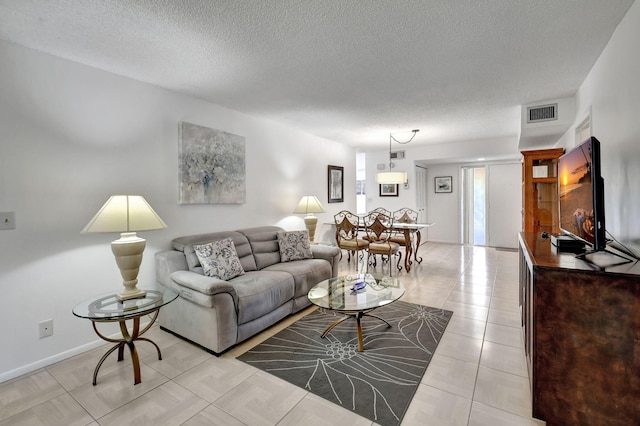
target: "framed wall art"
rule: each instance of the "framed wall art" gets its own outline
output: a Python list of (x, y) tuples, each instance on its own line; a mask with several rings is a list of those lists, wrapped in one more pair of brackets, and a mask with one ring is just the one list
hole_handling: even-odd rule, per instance
[(179, 204), (245, 204), (246, 188), (245, 153), (245, 137), (189, 123), (181, 122), (179, 128)]
[(452, 191), (452, 176), (442, 176), (440, 177), (436, 177), (434, 178), (435, 188), (435, 192), (438, 193), (451, 193)]
[(344, 167), (339, 166), (328, 165), (328, 203), (336, 203), (344, 201)]
[(379, 187), (379, 196), (383, 197), (384, 196), (389, 197), (398, 196), (398, 191), (399, 185), (397, 184), (380, 184)]

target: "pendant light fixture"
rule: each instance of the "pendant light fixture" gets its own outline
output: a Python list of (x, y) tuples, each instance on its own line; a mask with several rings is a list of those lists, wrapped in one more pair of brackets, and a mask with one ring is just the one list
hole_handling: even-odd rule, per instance
[(392, 140), (400, 144), (407, 144), (413, 140), (419, 130), (420, 129), (411, 130), (412, 134), (410, 138), (405, 141), (401, 141), (395, 138), (391, 132), (389, 135), (389, 172), (381, 172), (376, 174), (376, 183), (381, 184), (403, 184), (407, 182), (407, 172), (392, 172), (391, 170), (393, 166), (391, 156), (392, 151), (391, 150)]

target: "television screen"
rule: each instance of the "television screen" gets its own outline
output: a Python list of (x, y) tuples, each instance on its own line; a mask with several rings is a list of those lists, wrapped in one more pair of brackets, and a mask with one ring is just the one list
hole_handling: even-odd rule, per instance
[(558, 167), (559, 185), (560, 227), (563, 232), (571, 234), (592, 244), (594, 251), (604, 250), (606, 246), (604, 215), (604, 189), (603, 180), (600, 173), (600, 142), (593, 136), (559, 158)]

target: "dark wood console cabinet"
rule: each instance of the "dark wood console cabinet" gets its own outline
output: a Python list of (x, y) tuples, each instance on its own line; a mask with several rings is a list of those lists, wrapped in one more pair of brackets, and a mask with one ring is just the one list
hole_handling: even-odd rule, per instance
[[(640, 265), (636, 263), (607, 267), (600, 270), (568, 253), (558, 253), (548, 238), (544, 240), (540, 233), (520, 233), (519, 241), (520, 304), (527, 362), (531, 387), (533, 416), (546, 421), (548, 425), (640, 425)], [(616, 262), (615, 256), (604, 253), (597, 255), (596, 263)]]

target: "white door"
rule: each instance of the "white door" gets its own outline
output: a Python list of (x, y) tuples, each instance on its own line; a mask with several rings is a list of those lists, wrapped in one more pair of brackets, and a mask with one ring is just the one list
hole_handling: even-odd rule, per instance
[[(427, 169), (419, 166), (415, 166), (416, 174), (416, 207), (419, 214), (418, 217), (418, 223), (425, 223), (427, 220), (427, 175)], [(427, 239), (423, 237), (424, 241)]]
[(489, 201), (488, 206), (488, 245), (492, 247), (517, 248), (517, 238), (521, 229), (522, 189), (522, 183), (521, 179), (522, 167), (520, 163), (500, 164), (490, 165), (488, 180), (489, 185), (488, 192)]

